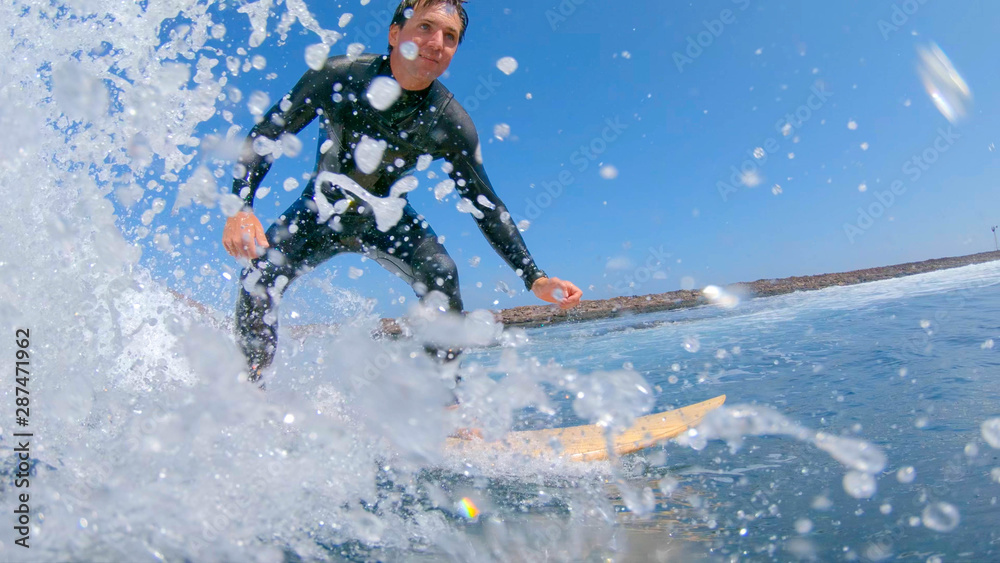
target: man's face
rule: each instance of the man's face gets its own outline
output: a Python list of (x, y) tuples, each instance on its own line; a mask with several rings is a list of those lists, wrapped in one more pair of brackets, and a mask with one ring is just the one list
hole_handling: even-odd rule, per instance
[[(447, 4), (439, 3), (434, 5), (418, 7), (402, 27), (392, 26), (389, 32), (389, 43), (393, 48), (390, 59), (394, 74), (403, 87), (409, 89), (423, 89), (444, 73), (457, 49), (462, 22), (459, 15), (453, 7)], [(404, 57), (400, 46), (407, 41), (414, 43), (418, 49), (417, 57), (412, 61)]]

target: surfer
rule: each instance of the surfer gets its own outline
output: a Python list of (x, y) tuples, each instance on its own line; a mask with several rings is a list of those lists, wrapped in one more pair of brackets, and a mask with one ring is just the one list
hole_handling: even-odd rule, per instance
[[(361, 253), (408, 282), (423, 302), (436, 291), (443, 295), (447, 311), (460, 314), (463, 308), (456, 265), (426, 220), (407, 202), (406, 193), (417, 186), (411, 171), (425, 169), (432, 160), (441, 159), (465, 210), (471, 213), (487, 240), (537, 297), (566, 309), (578, 305), (583, 292), (572, 282), (549, 276), (537, 267), (502, 200), (495, 193), (483, 167), (478, 136), (469, 115), (437, 79), (447, 69), (467, 30), (468, 18), (462, 0), (402, 0), (395, 12), (388, 31), (389, 55), (333, 56), (318, 70), (311, 70), (253, 127), (241, 149), (232, 190), (244, 201), (245, 207), (226, 221), (222, 244), (232, 256), (251, 260), (241, 275), (241, 288), (236, 307), (236, 338), (247, 361), (250, 381), (258, 381), (273, 359), (277, 341), (277, 302), (292, 280), (342, 252)], [(286, 135), (294, 135), (318, 117), (321, 124), (316, 168), (300, 197), (265, 231), (252, 210), (255, 193), (273, 161), (275, 149)], [(461, 350), (428, 350), (441, 361), (452, 361)]]

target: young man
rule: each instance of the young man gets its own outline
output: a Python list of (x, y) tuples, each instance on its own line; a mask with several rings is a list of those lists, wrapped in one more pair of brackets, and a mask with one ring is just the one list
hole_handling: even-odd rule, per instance
[[(222, 244), (231, 255), (252, 260), (252, 266), (244, 270), (236, 314), (237, 339), (248, 362), (251, 382), (259, 379), (261, 371), (271, 363), (276, 349), (277, 327), (276, 301), (297, 276), (341, 252), (362, 253), (408, 282), (422, 299), (434, 290), (446, 295), (449, 309), (457, 313), (463, 311), (456, 266), (430, 226), (408, 203), (405, 195), (418, 184), (408, 172), (425, 168), (432, 159), (445, 159), (449, 176), (489, 242), (540, 299), (568, 308), (578, 305), (582, 291), (569, 281), (547, 276), (536, 266), (501, 199), (494, 193), (481, 162), (479, 142), (475, 127), (466, 112), (437, 79), (447, 69), (467, 28), (468, 19), (461, 0), (402, 0), (389, 29), (389, 55), (332, 56), (319, 71), (308, 71), (288, 95), (271, 108), (249, 134), (239, 158), (233, 192), (245, 200), (245, 210), (227, 219)], [(265, 233), (252, 211), (255, 192), (272, 163), (269, 146), (286, 134), (295, 134), (317, 117), (322, 121), (317, 169), (302, 194)], [(450, 360), (457, 352), (447, 351), (438, 356)]]

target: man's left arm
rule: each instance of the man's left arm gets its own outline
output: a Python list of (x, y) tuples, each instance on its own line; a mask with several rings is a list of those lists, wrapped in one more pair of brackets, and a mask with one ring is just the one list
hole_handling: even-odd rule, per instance
[(477, 134), (471, 120), (460, 128), (462, 143), (445, 158), (454, 166), (449, 176), (456, 184), (455, 189), (463, 199), (462, 210), (469, 212), (473, 215), (481, 231), (496, 251), (524, 282), (526, 287), (542, 300), (558, 304), (563, 308), (570, 308), (579, 304), (582, 291), (569, 281), (547, 276), (534, 262), (519, 231), (506, 207), (493, 189), (482, 163)]

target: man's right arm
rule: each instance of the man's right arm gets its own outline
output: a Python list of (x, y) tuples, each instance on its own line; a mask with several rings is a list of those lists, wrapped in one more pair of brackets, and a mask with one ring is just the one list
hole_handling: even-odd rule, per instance
[(283, 134), (296, 134), (309, 124), (316, 116), (324, 96), (332, 96), (333, 83), (338, 79), (339, 69), (343, 67), (343, 57), (333, 57), (318, 71), (311, 70), (305, 73), (293, 89), (268, 111), (254, 127), (242, 145), (235, 172), (232, 192), (244, 201), (245, 209), (228, 218), (224, 228), (223, 245), (227, 252), (238, 258), (255, 259), (260, 253), (260, 249), (269, 246), (263, 227), (252, 211), (256, 191), (273, 162), (273, 156), (269, 154), (261, 155), (254, 148), (255, 141), (263, 137), (277, 142)]
[(323, 98), (332, 96), (341, 57), (335, 57), (327, 60), (326, 65), (320, 71), (308, 70), (291, 91), (266, 112), (261, 121), (254, 126), (242, 145), (236, 166), (232, 192), (242, 198), (247, 208), (252, 208), (256, 191), (273, 163), (273, 156), (269, 154), (261, 155), (255, 149), (255, 141), (263, 137), (277, 142), (283, 134), (296, 134), (308, 125), (316, 117)]

